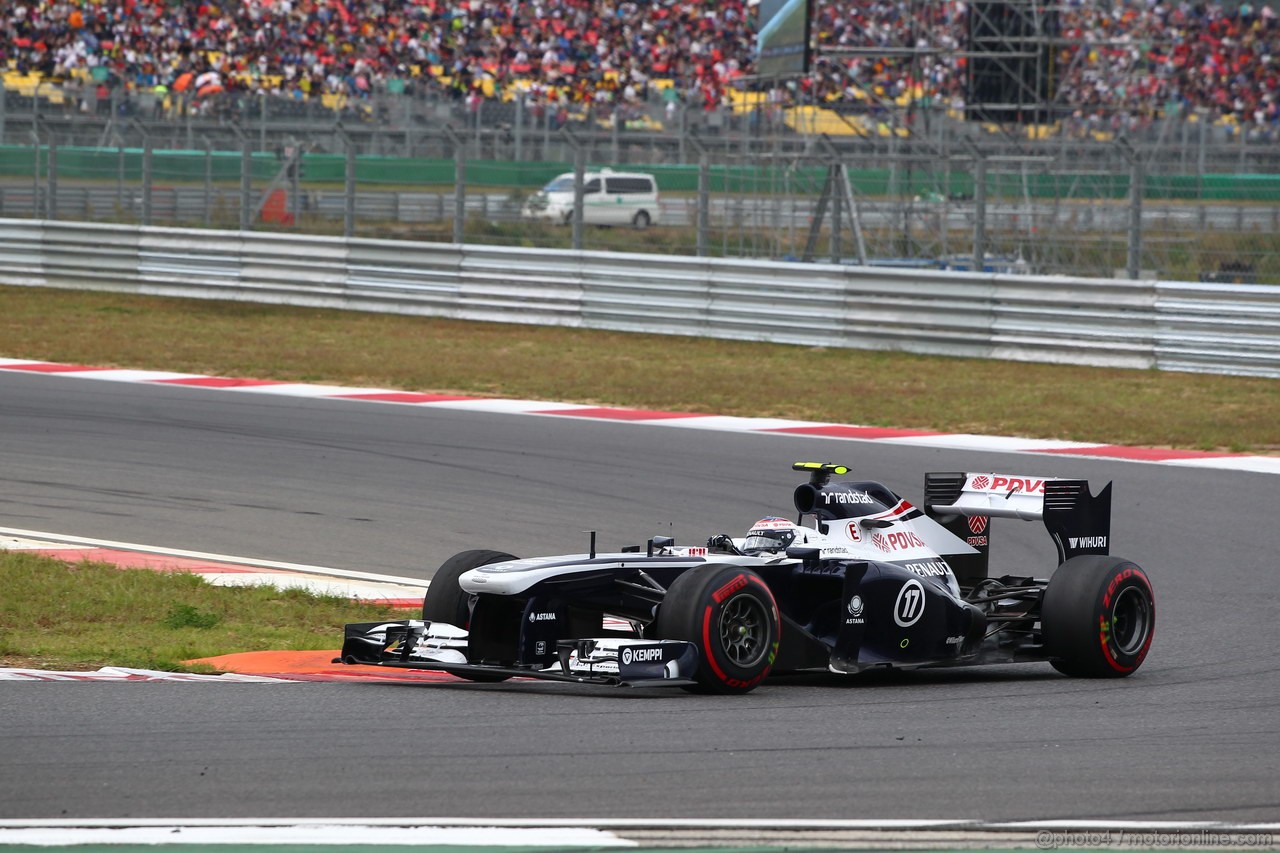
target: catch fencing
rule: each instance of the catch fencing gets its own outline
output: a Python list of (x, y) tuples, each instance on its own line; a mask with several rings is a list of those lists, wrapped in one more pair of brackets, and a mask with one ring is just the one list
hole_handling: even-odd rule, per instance
[(1014, 275), (563, 250), (27, 220), (0, 219), (0, 285), (40, 286), (433, 316), (476, 321), (536, 324), (816, 346), (887, 350), (937, 355), (1280, 377), (1280, 286)]
[[(698, 133), (602, 128), (588, 121), (560, 127), (458, 125), (437, 121), (348, 124), (313, 117), (300, 124), (221, 125), (208, 116), (121, 121), (107, 116), (16, 112), (0, 118), (0, 217), (251, 230), (509, 246), (843, 263), (894, 262), (902, 266), (1110, 278), (1216, 281), (1229, 284), (1280, 283), (1280, 154), (1276, 145), (1192, 120), (1163, 124), (1160, 133), (1132, 137), (1074, 136), (1061, 130), (1041, 140), (996, 132), (942, 115), (883, 135), (855, 133), (842, 121), (820, 134), (778, 123), (754, 125), (744, 116)], [(662, 192), (661, 216), (646, 230), (568, 226), (537, 218), (538, 189), (558, 175), (603, 168), (651, 173)]]

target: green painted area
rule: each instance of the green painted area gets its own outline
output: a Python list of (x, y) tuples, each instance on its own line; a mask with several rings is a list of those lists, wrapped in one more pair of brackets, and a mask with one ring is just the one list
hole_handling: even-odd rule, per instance
[[(1098, 200), (1127, 198), (1129, 191), (1129, 175), (1064, 172), (1027, 175), (989, 171), (988, 199), (1019, 198)], [(1280, 175), (1262, 174), (1179, 175), (1146, 175), (1143, 185), (1146, 199), (1248, 203), (1280, 199)], [(850, 169), (850, 179), (861, 194), (874, 197), (917, 196), (928, 201), (943, 194), (973, 196), (974, 178), (965, 171)], [(717, 165), (710, 167), (709, 182), (712, 193), (820, 193), (826, 170), (818, 165), (795, 168)], [(359, 155), (356, 160), (356, 179), (359, 184), (401, 188), (454, 185), (454, 160)], [(242, 156), (238, 151), (154, 150), (152, 174), (157, 183), (202, 183), (209, 173), (215, 182), (239, 181)], [(141, 181), (143, 152), (140, 148), (58, 147), (57, 164), (59, 178)], [(466, 164), (466, 181), (470, 186), (538, 190), (555, 176), (573, 170), (570, 163), (472, 160)], [(303, 155), (301, 177), (304, 182), (342, 184), (346, 178), (346, 159), (343, 155), (311, 153)], [(662, 192), (692, 193), (698, 189), (698, 166), (659, 164), (634, 168), (654, 174)], [(0, 176), (30, 178), (36, 167), (36, 151), (30, 146), (0, 146)], [(273, 152), (253, 152), (251, 159), (254, 181), (271, 180), (283, 163)], [(40, 151), (40, 175), (48, 173), (48, 150)]]

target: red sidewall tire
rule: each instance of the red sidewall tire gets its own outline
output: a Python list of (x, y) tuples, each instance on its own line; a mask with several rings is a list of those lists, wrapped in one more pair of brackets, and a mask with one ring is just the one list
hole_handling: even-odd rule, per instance
[(1156, 610), (1151, 582), (1143, 570), (1132, 562), (1111, 556), (1087, 555), (1069, 559), (1053, 575), (1042, 599), (1041, 618), (1045, 649), (1056, 669), (1068, 675), (1084, 677), (1125, 677), (1137, 670), (1145, 660), (1154, 637)]
[(776, 660), (781, 633), (777, 605), (771, 592), (761, 577), (750, 570), (730, 565), (710, 564), (686, 571), (671, 585), (659, 610), (652, 634), (655, 638), (689, 640), (698, 647), (700, 658), (695, 678), (701, 691), (720, 693), (747, 693), (765, 680)]

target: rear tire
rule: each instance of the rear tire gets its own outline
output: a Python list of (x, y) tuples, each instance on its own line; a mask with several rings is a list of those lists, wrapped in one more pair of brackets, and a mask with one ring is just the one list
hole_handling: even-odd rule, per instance
[(632, 220), (633, 227), (639, 230), (645, 230), (651, 223), (651, 217), (647, 212), (642, 210), (636, 213)]
[(750, 570), (726, 564), (709, 564), (686, 571), (672, 583), (657, 614), (652, 633), (654, 638), (692, 641), (697, 646), (700, 657), (695, 679), (698, 686), (689, 689), (701, 692), (728, 694), (746, 693), (758, 686), (770, 672), (777, 655), (781, 631), (777, 606), (772, 594), (760, 576)]
[(1144, 661), (1154, 636), (1155, 606), (1151, 583), (1143, 570), (1129, 560), (1103, 555), (1086, 555), (1071, 558), (1061, 565), (1051, 578), (1042, 598), (1041, 621), (1045, 648), (1051, 663), (1059, 672), (1076, 677), (1124, 677), (1133, 673)]

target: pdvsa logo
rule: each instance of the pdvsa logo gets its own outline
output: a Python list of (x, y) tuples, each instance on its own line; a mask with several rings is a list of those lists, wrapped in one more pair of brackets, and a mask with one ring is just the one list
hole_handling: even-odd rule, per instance
[(971, 532), (976, 535), (981, 534), (986, 530), (990, 519), (986, 516), (970, 516), (968, 519), (968, 526)]

